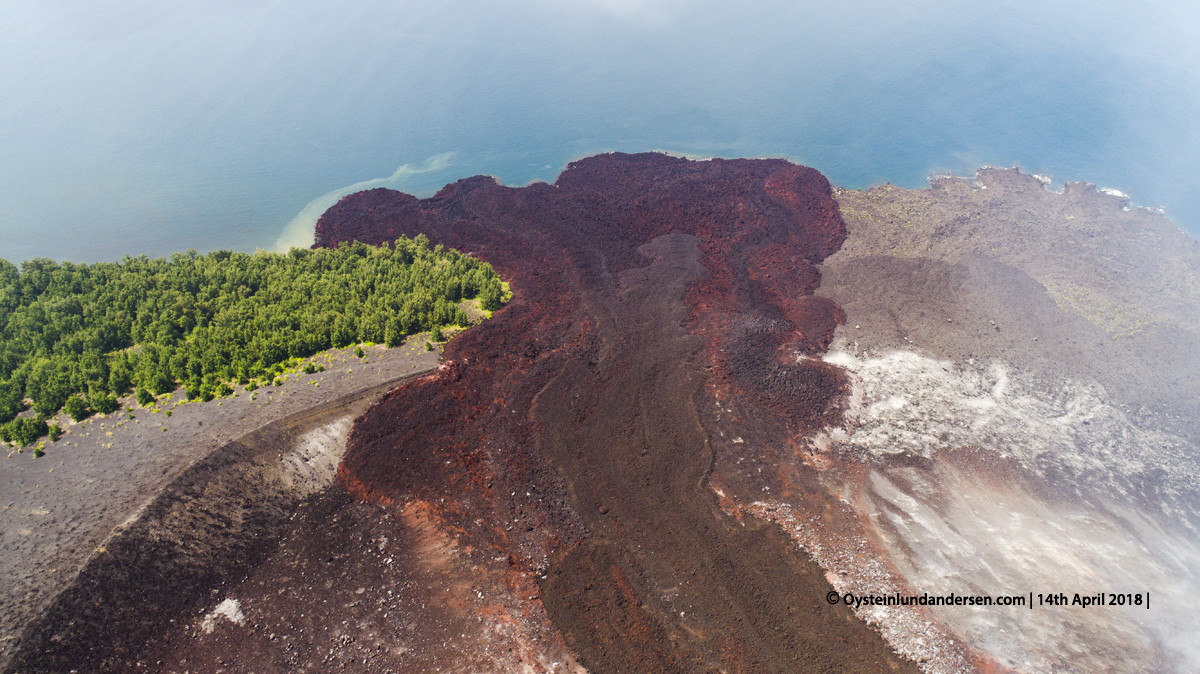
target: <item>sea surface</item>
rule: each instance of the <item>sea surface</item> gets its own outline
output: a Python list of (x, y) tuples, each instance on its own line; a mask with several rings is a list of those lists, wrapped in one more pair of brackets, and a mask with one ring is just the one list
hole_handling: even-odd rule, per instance
[(1131, 195), (1133, 206), (1162, 207), (1183, 230), (1200, 234), (1200, 125), (1200, 12), (1188, 3), (1040, 2), (1005, 0), (989, 2), (758, 2), (749, 6), (686, 0), (559, 0), (341, 3), (207, 0), (166, 3), (65, 1), (0, 5), (0, 257), (14, 262), (40, 256), (86, 262), (190, 249), (279, 249), (306, 244), (318, 213), (344, 193), (379, 185), (427, 196), (450, 180), (486, 172), (511, 185), (554, 179), (568, 161), (602, 151), (662, 150), (712, 156), (782, 156), (820, 169), (837, 185), (854, 188), (885, 182), (917, 188), (933, 173), (971, 174), (979, 165), (1016, 166), (1063, 181), (1086, 181)]

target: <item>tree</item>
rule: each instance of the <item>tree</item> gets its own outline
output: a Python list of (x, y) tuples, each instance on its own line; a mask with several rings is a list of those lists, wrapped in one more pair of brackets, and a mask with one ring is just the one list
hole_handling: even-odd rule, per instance
[(480, 296), (480, 304), (481, 308), (487, 311), (494, 311), (499, 309), (502, 305), (502, 292), (498, 283), (488, 284), (483, 290)]
[(492, 267), (442, 246), (430, 247), (428, 237), (399, 238), (392, 249), (350, 242), (335, 249), (295, 250), (285, 255), (261, 252), (251, 255), (223, 250), (202, 256), (193, 251), (158, 259), (126, 257), (122, 262), (79, 265), (36, 258), (17, 267), (0, 259), (0, 423), (11, 421), (24, 409), (27, 397), (41, 416), (50, 417), (66, 404), (82, 415), (87, 402), (97, 411), (109, 409), (135, 386), (140, 404), (150, 404), (149, 396), (167, 394), (184, 381), (190, 398), (205, 398), (234, 382), (269, 381), (288, 358), (305, 358), (333, 346), (344, 347), (360, 342), (402, 344), (406, 336), (453, 324), (466, 325), (465, 315), (453, 304), (463, 298), (478, 298), (491, 311), (507, 301), (507, 291)]
[(388, 319), (385, 336), (385, 345), (390, 348), (403, 344), (406, 336), (405, 331), (398, 316), (393, 316)]
[(109, 373), (108, 384), (109, 391), (119, 396), (126, 394), (129, 390), (132, 383), (132, 373), (125, 360), (118, 360), (110, 369)]
[(71, 393), (71, 387), (69, 375), (64, 371), (63, 364), (50, 359), (39, 359), (32, 364), (26, 384), (26, 393), (32, 401), (35, 411), (45, 416), (50, 416), (57, 412), (64, 404)]
[(45, 420), (37, 418), (17, 418), (0, 426), (0, 438), (7, 442), (11, 442), (21, 447), (31, 444), (49, 432), (49, 428)]
[(22, 392), (22, 388), (17, 382), (7, 381), (0, 381), (0, 423), (5, 423), (13, 418), (25, 409)]
[(120, 405), (118, 400), (114, 397), (99, 390), (93, 389), (88, 396), (88, 405), (94, 412), (104, 414), (109, 414), (119, 409)]
[(63, 411), (74, 421), (79, 422), (91, 415), (91, 411), (84, 399), (77, 396), (71, 396), (66, 402), (63, 407)]

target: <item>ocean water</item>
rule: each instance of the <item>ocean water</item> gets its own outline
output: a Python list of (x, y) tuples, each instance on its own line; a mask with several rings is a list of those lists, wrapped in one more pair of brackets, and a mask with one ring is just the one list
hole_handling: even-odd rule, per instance
[(747, 6), (691, 0), (562, 0), (323, 3), (300, 1), (58, 2), (0, 5), (0, 257), (14, 261), (40, 256), (84, 262), (184, 250), (275, 248), (300, 243), (323, 206), (352, 189), (383, 185), (426, 196), (450, 180), (485, 172), (513, 185), (555, 178), (568, 161), (600, 151), (662, 150), (716, 156), (781, 156), (816, 167), (845, 188), (888, 182), (917, 188), (931, 172), (970, 173), (979, 165), (1017, 166), (1064, 181), (1085, 181), (1129, 193), (1135, 206), (1162, 207), (1186, 232), (1200, 233), (1197, 157), (1200, 146), (1200, 9), (1162, 0), (1132, 7), (1111, 2), (786, 2), (771, 0)]

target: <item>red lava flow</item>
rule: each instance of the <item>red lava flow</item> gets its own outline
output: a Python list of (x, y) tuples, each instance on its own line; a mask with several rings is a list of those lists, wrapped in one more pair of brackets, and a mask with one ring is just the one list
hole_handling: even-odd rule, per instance
[(833, 302), (812, 295), (821, 278), (815, 265), (841, 245), (846, 231), (828, 183), (818, 172), (780, 160), (686, 160), (658, 154), (606, 154), (572, 163), (555, 183), (507, 189), (486, 176), (460, 180), (425, 201), (383, 188), (352, 195), (332, 207), (317, 224), (317, 246), (352, 240), (380, 243), (418, 234), (489, 261), (511, 284), (516, 298), (490, 320), (449, 344), (439, 372), (394, 390), (356, 421), (338, 479), (357, 499), (406, 512), (421, 503), (421, 531), (433, 527), (459, 550), (507, 561), (510, 587), (537, 580), (536, 600), (580, 665), (592, 671), (916, 671), (845, 607), (826, 604), (826, 577), (777, 525), (721, 507), (727, 498), (748, 504), (767, 492), (823, 503), (830, 498), (806, 463), (782, 459), (804, 454), (814, 433), (840, 425), (850, 384), (842, 370), (818, 359), (845, 316)]

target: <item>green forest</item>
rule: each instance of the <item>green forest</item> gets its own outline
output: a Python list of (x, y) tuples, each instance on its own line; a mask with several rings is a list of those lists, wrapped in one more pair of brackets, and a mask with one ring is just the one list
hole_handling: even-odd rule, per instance
[[(464, 299), (478, 299), (481, 307), (492, 312), (509, 299), (508, 289), (490, 265), (439, 245), (431, 249), (427, 237), (401, 238), (390, 247), (345, 242), (336, 249), (292, 249), (289, 253), (181, 252), (168, 258), (127, 257), (118, 263), (75, 264), (35, 258), (19, 267), (0, 259), (0, 438), (23, 445), (58, 429), (45, 422), (61, 410), (77, 420), (93, 412), (111, 413), (119, 407), (118, 398), (135, 390), (140, 405), (184, 385), (188, 399), (210, 400), (232, 392), (232, 385), (271, 380), (290, 358), (304, 358), (325, 350), (362, 342), (398, 345), (409, 335), (453, 325), (467, 326), (467, 316), (455, 304)], [(37, 416), (16, 418), (31, 405)]]

